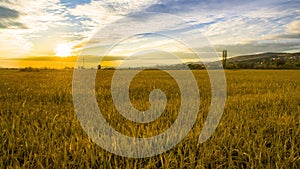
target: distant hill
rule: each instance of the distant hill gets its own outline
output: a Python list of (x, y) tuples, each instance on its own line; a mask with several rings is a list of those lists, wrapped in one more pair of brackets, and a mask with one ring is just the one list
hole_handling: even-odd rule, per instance
[(268, 52), (270, 53), (255, 54), (251, 55), (235, 56), (237, 57), (228, 58), (226, 63), (226, 68), (257, 68), (261, 69), (266, 68), (287, 68), (285, 69), (292, 68), (300, 68), (300, 53), (274, 53)]
[(280, 58), (284, 58), (288, 59), (290, 57), (296, 57), (293, 59), (299, 60), (300, 53), (275, 53), (269, 52), (267, 53), (257, 54), (249, 55), (235, 56), (237, 57), (228, 58), (228, 61), (234, 62), (237, 61), (245, 61), (262, 60), (267, 59)]
[[(275, 53), (270, 52), (266, 53), (248, 55), (245, 55), (228, 58), (226, 64), (226, 68), (229, 69), (279, 69), (277, 68), (286, 69), (300, 69), (300, 53)], [(187, 66), (191, 69), (205, 69), (205, 67), (203, 63), (197, 62), (191, 62), (183, 64), (167, 65), (161, 65), (154, 68), (167, 69), (186, 69), (186, 65)], [(209, 68), (221, 68), (220, 61), (216, 62), (211, 62), (204, 64)]]

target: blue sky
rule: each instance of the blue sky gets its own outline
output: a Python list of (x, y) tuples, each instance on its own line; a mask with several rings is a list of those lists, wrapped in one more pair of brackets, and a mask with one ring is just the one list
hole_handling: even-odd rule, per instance
[[(0, 58), (19, 58), (33, 56), (64, 55), (78, 55), (92, 37), (100, 30), (114, 23), (131, 15), (135, 15), (137, 20), (141, 23), (152, 22), (150, 19), (141, 14), (141, 12), (154, 12), (170, 14), (182, 18), (176, 21), (170, 20), (167, 17), (161, 20), (159, 29), (152, 29), (160, 33), (169, 33), (175, 36), (190, 36), (192, 39), (194, 31), (201, 31), (218, 52), (226, 48), (231, 56), (264, 52), (300, 52), (300, 0), (290, 0), (286, 1), (274, 0), (263, 1), (259, 0), (246, 0), (242, 1), (236, 0), (148, 0), (141, 1), (137, 0), (42, 0), (38, 1), (34, 0), (21, 1), (17, 0), (5, 0), (0, 2)], [(144, 50), (141, 48), (130, 50), (139, 41), (146, 44), (141, 46), (147, 46), (147, 50), (151, 49), (151, 43), (155, 41), (153, 49), (162, 49), (159, 43), (152, 38), (148, 39), (138, 38), (134, 38), (135, 42), (129, 42), (118, 49), (115, 55), (127, 55)], [(114, 37), (121, 33), (116, 29), (109, 32), (112, 39), (104, 43), (104, 39), (97, 41), (93, 40), (94, 47), (100, 46), (110, 46)], [(175, 45), (170, 41), (164, 41), (161, 45), (169, 48)], [(190, 41), (198, 41), (195, 38)], [(172, 52), (178, 52), (174, 48)], [(199, 49), (204, 47), (200, 45)]]
[(60, 1), (59, 3), (64, 5), (65, 6), (69, 8), (74, 8), (78, 5), (82, 5), (91, 3), (91, 0), (60, 0)]

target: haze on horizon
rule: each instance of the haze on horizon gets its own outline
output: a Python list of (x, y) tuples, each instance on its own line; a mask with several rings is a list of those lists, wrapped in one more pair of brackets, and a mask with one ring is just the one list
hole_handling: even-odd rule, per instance
[[(169, 20), (163, 20), (160, 22), (169, 27), (162, 27), (157, 31), (185, 35), (193, 38), (193, 31), (198, 30), (208, 39), (218, 52), (227, 49), (232, 56), (266, 52), (300, 52), (300, 3), (296, 0), (285, 1), (275, 0), (263, 1), (255, 0), (249, 1), (227, 0), (223, 1), (219, 0), (145, 0), (143, 1), (131, 0), (42, 0), (38, 1), (32, 0), (23, 1), (15, 0), (6, 0), (0, 2), (0, 58), (0, 67), (8, 67), (21, 66), (16, 62), (29, 58), (35, 57), (35, 59), (55, 56), (64, 57), (79, 55), (89, 40), (95, 33), (121, 19), (123, 19), (131, 15), (139, 16), (139, 12), (154, 12), (171, 14), (182, 18), (182, 22), (173, 23)], [(144, 50), (165, 50), (176, 53), (188, 53), (188, 51), (176, 46), (174, 42), (155, 38), (146, 38), (143, 36), (124, 42), (112, 55), (111, 63), (115, 59), (117, 62), (121, 56), (128, 56)], [(98, 41), (94, 43), (100, 48), (111, 44)], [(140, 14), (141, 23), (147, 22), (147, 18)], [(118, 31), (112, 31), (112, 37), (118, 36)], [(97, 56), (97, 53), (90, 53)], [(51, 64), (51, 58), (48, 62)]]

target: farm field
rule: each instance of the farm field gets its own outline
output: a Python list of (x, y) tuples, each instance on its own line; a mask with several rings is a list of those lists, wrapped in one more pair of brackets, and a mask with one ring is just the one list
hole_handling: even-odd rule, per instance
[[(201, 103), (196, 123), (184, 140), (167, 152), (153, 157), (138, 159), (117, 156), (103, 149), (91, 141), (80, 125), (73, 106), (72, 97), (72, 70), (41, 70), (37, 72), (30, 72), (15, 70), (0, 70), (0, 168), (153, 168), (300, 168), (300, 70), (226, 70), (227, 86), (227, 99), (224, 113), (218, 126), (212, 137), (202, 144), (198, 144), (198, 139), (210, 105), (210, 85), (207, 72), (203, 70), (197, 70), (193, 71), (199, 87)], [(127, 120), (118, 113), (113, 104), (110, 92), (110, 83), (114, 70), (100, 70), (97, 74), (95, 90), (99, 107), (106, 119), (115, 130), (132, 137), (148, 137), (156, 135), (168, 129), (177, 117), (180, 106), (180, 92), (176, 83), (170, 76), (162, 71), (154, 70), (143, 71), (136, 76), (131, 83), (130, 96), (133, 106), (142, 111), (149, 109), (150, 105), (148, 101), (149, 94), (153, 89), (158, 88), (165, 92), (168, 102), (165, 110), (161, 117), (155, 121), (148, 124), (138, 124)]]

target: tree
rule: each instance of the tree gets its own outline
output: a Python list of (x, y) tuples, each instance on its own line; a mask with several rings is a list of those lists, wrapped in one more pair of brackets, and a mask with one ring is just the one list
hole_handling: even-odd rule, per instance
[(279, 68), (285, 64), (285, 61), (279, 58), (275, 60), (276, 67)]

